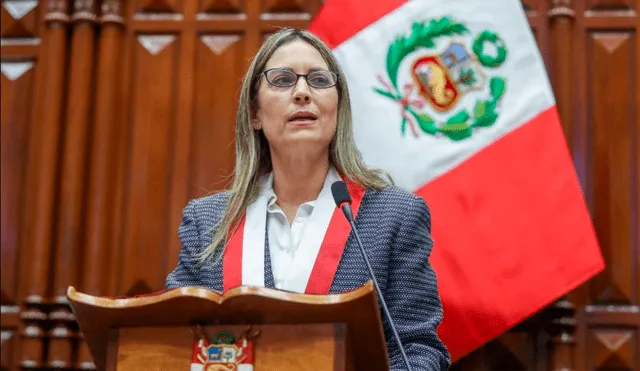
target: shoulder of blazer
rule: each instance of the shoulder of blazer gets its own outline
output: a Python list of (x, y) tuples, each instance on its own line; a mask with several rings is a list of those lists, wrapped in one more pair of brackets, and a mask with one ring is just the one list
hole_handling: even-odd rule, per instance
[(367, 215), (361, 222), (371, 222), (373, 217), (379, 223), (386, 225), (392, 225), (399, 229), (402, 224), (421, 222), (426, 224), (430, 231), (431, 225), (431, 213), (425, 199), (413, 193), (395, 186), (390, 186), (380, 190), (368, 190), (365, 195), (362, 201), (361, 208), (362, 215)]
[(367, 190), (363, 199), (363, 203), (374, 205), (377, 208), (383, 207), (388, 210), (392, 210), (402, 212), (407, 212), (407, 207), (416, 208), (428, 208), (425, 200), (421, 197), (404, 189), (394, 186), (390, 186), (380, 190)]
[(188, 207), (192, 208), (194, 218), (197, 222), (198, 225), (201, 230), (206, 230), (210, 228), (221, 218), (225, 211), (229, 197), (229, 191), (223, 191), (211, 195), (190, 200)]

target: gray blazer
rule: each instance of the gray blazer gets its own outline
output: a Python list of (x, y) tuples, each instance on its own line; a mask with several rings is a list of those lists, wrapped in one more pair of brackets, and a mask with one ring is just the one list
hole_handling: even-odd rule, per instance
[[(365, 192), (355, 222), (398, 332), (414, 370), (433, 371), (447, 370), (450, 365), (450, 354), (435, 332), (442, 319), (442, 307), (437, 289), (436, 276), (428, 260), (433, 246), (430, 234), (431, 226), (431, 214), (423, 198), (395, 187), (390, 187), (383, 190)], [(222, 192), (207, 197), (191, 200), (184, 209), (182, 222), (179, 228), (179, 236), (183, 245), (177, 266), (166, 278), (166, 287), (199, 286), (223, 292), (222, 264), (210, 265), (198, 265), (193, 258), (212, 241), (212, 233), (206, 233), (222, 215), (228, 199), (227, 192)], [(348, 239), (340, 262), (330, 289), (330, 293), (337, 293), (355, 289), (371, 279), (352, 233)], [(386, 319), (381, 312), (389, 356), (391, 370), (404, 370), (404, 364)], [(268, 239), (265, 234), (265, 286), (273, 288), (274, 284), (268, 247)]]

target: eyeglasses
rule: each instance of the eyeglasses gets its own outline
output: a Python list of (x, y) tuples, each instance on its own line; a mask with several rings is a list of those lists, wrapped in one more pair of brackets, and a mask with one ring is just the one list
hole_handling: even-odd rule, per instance
[(274, 68), (265, 71), (262, 73), (265, 77), (268, 83), (277, 87), (291, 87), (295, 85), (300, 77), (304, 77), (309, 85), (310, 87), (321, 89), (333, 87), (338, 82), (338, 75), (333, 72), (325, 70), (318, 70), (310, 72), (306, 74), (299, 74), (287, 69), (278, 68)]

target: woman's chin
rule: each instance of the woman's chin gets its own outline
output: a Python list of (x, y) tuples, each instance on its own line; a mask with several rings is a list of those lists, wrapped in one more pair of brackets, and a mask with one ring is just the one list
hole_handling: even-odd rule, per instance
[(283, 134), (291, 138), (316, 138), (321, 136), (322, 134), (320, 127), (317, 122), (306, 124), (290, 124), (292, 123), (287, 124), (287, 127)]
[(288, 147), (299, 145), (312, 146), (319, 145), (324, 146), (328, 146), (331, 141), (331, 138), (327, 138), (323, 133), (318, 130), (311, 130), (311, 128), (307, 128), (307, 130), (293, 130), (288, 132), (283, 139), (285, 140), (281, 141)]

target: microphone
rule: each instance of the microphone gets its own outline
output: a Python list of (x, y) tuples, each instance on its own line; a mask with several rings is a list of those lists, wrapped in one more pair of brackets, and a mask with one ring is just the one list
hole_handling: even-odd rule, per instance
[(391, 330), (399, 348), (407, 370), (412, 371), (411, 367), (393, 321), (388, 310), (387, 306), (368, 258), (358, 233), (353, 219), (353, 215), (351, 207), (351, 199), (346, 184), (342, 181), (336, 181), (331, 186), (332, 195), (336, 204), (342, 211), (349, 223), (350, 224), (363, 258), (365, 262), (379, 298), (381, 302), (383, 311), (389, 322)]

